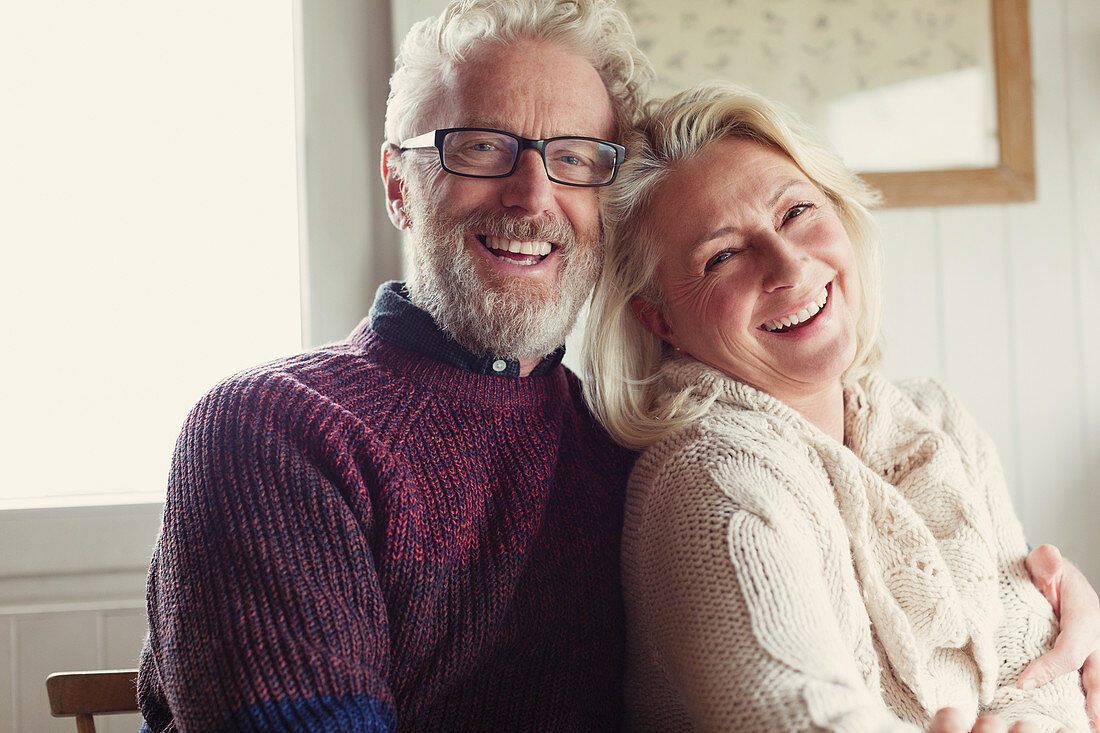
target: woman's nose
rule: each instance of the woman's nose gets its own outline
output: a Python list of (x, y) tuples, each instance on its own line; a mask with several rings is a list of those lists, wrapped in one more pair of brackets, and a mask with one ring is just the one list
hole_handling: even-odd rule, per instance
[(778, 237), (772, 236), (764, 250), (766, 254), (764, 258), (763, 283), (763, 288), (767, 293), (789, 288), (795, 288), (802, 284), (807, 270), (806, 266), (809, 259), (805, 252)]

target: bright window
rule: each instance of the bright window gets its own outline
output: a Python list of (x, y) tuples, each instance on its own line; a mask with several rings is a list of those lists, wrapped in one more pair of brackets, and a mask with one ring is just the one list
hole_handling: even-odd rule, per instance
[(164, 2), (145, 0), (51, 0), (9, 4), (0, 16), (0, 250), (0, 344), (0, 508), (161, 499), (174, 443), (188, 410), (218, 379), (248, 366), (299, 350), (301, 328), (294, 116), (293, 18), (291, 4), (262, 0)]

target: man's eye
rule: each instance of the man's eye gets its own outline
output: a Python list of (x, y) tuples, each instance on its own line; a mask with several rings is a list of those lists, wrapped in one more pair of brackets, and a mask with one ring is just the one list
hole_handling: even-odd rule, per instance
[(590, 166), (590, 161), (586, 158), (582, 156), (574, 154), (561, 154), (556, 157), (558, 162), (571, 167), (586, 166)]
[(471, 152), (491, 152), (496, 150), (496, 146), (488, 142), (477, 142), (479, 143), (474, 143), (468, 146)]

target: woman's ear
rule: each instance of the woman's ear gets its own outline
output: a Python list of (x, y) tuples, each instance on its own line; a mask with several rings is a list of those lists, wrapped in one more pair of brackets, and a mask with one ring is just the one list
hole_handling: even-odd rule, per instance
[(394, 169), (394, 156), (400, 156), (401, 152), (393, 143), (385, 142), (382, 147), (381, 154), (381, 173), (387, 196), (387, 212), (392, 223), (400, 230), (407, 230), (410, 226), (411, 222), (405, 208), (405, 200), (404, 181), (399, 177)]
[(630, 306), (635, 316), (648, 331), (669, 344), (676, 346), (673, 333), (660, 310), (651, 302), (639, 296), (634, 296), (630, 302)]

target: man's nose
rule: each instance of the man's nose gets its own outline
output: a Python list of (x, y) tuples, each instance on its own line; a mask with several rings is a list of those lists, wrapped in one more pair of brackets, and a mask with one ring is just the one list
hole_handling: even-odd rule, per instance
[(501, 180), (503, 185), (501, 196), (502, 205), (510, 209), (520, 209), (524, 214), (536, 216), (553, 209), (554, 191), (554, 183), (549, 180), (543, 160), (539, 152), (533, 149), (521, 151), (514, 173)]

